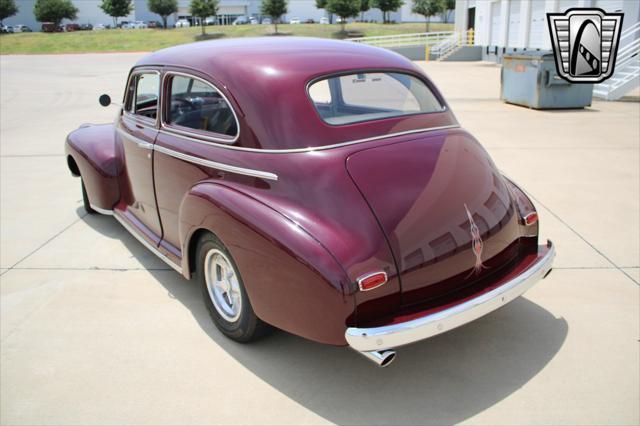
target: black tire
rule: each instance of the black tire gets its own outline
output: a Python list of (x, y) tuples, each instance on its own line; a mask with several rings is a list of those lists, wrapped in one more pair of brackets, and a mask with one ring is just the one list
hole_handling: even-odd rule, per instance
[(83, 206), (85, 210), (88, 214), (95, 214), (97, 213), (91, 206), (89, 202), (85, 186), (83, 181), (81, 178), (81, 184), (83, 200)]
[[(238, 342), (245, 343), (252, 342), (262, 337), (270, 331), (271, 327), (256, 316), (248, 298), (242, 279), (237, 266), (233, 258), (227, 249), (217, 237), (209, 233), (204, 235), (200, 238), (197, 246), (195, 263), (196, 267), (195, 279), (201, 287), (204, 303), (214, 323), (219, 330), (228, 337)], [(222, 316), (214, 304), (208, 288), (204, 270), (207, 254), (213, 250), (217, 250), (223, 253), (230, 263), (236, 274), (242, 300), (241, 303), (240, 316), (234, 321), (229, 321)]]

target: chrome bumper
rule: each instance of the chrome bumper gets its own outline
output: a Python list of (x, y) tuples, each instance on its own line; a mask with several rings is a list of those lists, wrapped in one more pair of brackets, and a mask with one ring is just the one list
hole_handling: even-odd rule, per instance
[(401, 323), (378, 327), (368, 328), (361, 328), (351, 327), (346, 330), (345, 337), (349, 345), (354, 349), (361, 352), (370, 351), (377, 351), (394, 348), (416, 342), (445, 332), (470, 322), (491, 312), (508, 303), (524, 293), (536, 283), (547, 275), (552, 268), (553, 260), (555, 256), (555, 248), (549, 240), (547, 244), (549, 248), (546, 254), (528, 269), (496, 289), (455, 306), (429, 315)]

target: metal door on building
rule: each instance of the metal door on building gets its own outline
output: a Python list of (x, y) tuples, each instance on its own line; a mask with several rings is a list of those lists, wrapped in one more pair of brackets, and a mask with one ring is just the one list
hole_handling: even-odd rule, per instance
[(507, 47), (520, 47), (520, 25), (521, 0), (514, 0), (510, 3), (509, 14), (509, 19), (508, 38)]
[(493, 46), (497, 46), (502, 44), (500, 41), (500, 31), (501, 5), (501, 1), (491, 3), (491, 22), (490, 45)]
[[(530, 3), (531, 7), (531, 18), (529, 34), (529, 48), (542, 48), (550, 46), (550, 42), (546, 20), (545, 9), (545, 1), (533, 1)], [(546, 40), (546, 46), (544, 45)]]

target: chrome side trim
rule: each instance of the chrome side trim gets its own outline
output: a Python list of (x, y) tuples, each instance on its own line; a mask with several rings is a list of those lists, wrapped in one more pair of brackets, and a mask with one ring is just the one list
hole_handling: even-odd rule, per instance
[(276, 174), (257, 170), (234, 166), (204, 159), (177, 152), (159, 145), (155, 145), (153, 149), (157, 151), (181, 160), (207, 167), (213, 168), (239, 174), (265, 179), (277, 181), (278, 177)]
[[(164, 108), (160, 117), (160, 127), (167, 130), (171, 134), (184, 134), (185, 136), (194, 135), (201, 139), (200, 141), (204, 143), (213, 143), (218, 142), (222, 144), (234, 144), (238, 139), (241, 131), (238, 117), (232, 105), (229, 100), (221, 90), (213, 83), (204, 79), (188, 73), (175, 71), (166, 71), (162, 78), (161, 88), (164, 89), (166, 80), (171, 76), (180, 76), (197, 80), (213, 88), (224, 100), (232, 111), (236, 124), (237, 132), (234, 137), (226, 138), (217, 138), (213, 136), (206, 136), (184, 130), (176, 129), (169, 124), (165, 123)], [(165, 95), (169, 92), (162, 91)]]
[(264, 179), (278, 181), (278, 176), (273, 173), (235, 166), (208, 160), (188, 155), (166, 148), (156, 144), (152, 144), (145, 141), (130, 134), (119, 127), (115, 128), (122, 137), (133, 140), (138, 147), (150, 150), (154, 150), (184, 161), (208, 167), (226, 171), (233, 173), (255, 177)]
[(154, 145), (144, 140), (130, 134), (121, 128), (120, 127), (116, 127), (117, 132), (123, 137), (131, 140), (140, 148), (151, 150), (155, 149), (154, 148)]
[(367, 328), (361, 328), (351, 327), (346, 330), (345, 337), (349, 345), (354, 349), (361, 352), (379, 351), (412, 343), (440, 334), (475, 320), (495, 310), (523, 294), (537, 282), (545, 277), (551, 269), (555, 254), (555, 248), (549, 240), (548, 243), (549, 251), (534, 265), (498, 288), (455, 306), (433, 314), (405, 322), (386, 326)]
[(459, 124), (418, 129), (388, 134), (373, 137), (338, 143), (336, 144), (317, 147), (313, 147), (289, 149), (262, 149), (233, 146), (206, 141), (192, 137), (179, 134), (162, 129), (159, 130), (160, 133), (181, 138), (193, 142), (216, 146), (221, 148), (242, 151), (261, 153), (279, 154), (312, 152), (331, 149), (355, 144), (385, 139), (400, 136), (417, 133), (429, 132), (455, 128), (460, 128)]
[(90, 203), (90, 207), (97, 212), (103, 215), (107, 215), (110, 216), (114, 215), (113, 210), (109, 210), (100, 208)]
[(117, 213), (113, 215), (118, 222), (133, 236), (147, 248), (176, 271), (182, 274), (182, 267), (176, 264), (163, 254), (154, 246), (147, 241), (132, 227), (128, 224), (126, 220)]

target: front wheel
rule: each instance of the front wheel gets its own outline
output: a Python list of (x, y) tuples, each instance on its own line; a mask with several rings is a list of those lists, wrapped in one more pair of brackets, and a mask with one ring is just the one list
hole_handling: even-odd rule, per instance
[(200, 239), (197, 247), (196, 270), (196, 279), (200, 284), (205, 304), (214, 323), (221, 332), (232, 339), (239, 342), (251, 342), (261, 337), (271, 328), (255, 315), (236, 264), (231, 255), (223, 244), (213, 234), (207, 234)]

